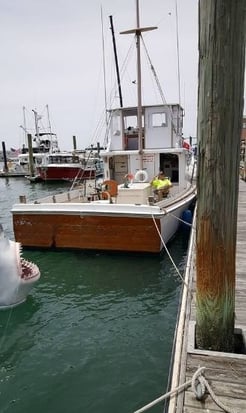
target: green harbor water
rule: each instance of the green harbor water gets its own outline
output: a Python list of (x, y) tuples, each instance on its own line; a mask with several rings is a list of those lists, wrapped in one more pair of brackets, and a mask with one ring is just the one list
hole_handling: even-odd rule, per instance
[[(166, 392), (174, 332), (181, 288), (179, 280), (167, 254), (155, 255), (119, 254), (73, 251), (57, 251), (23, 250), (24, 257), (36, 263), (41, 271), (41, 278), (32, 291), (26, 302), (13, 309), (0, 312), (0, 413), (82, 413), (131, 413)], [(18, 199), (19, 195), (25, 195), (33, 199), (54, 191), (65, 189), (65, 185), (56, 186), (40, 184), (31, 184), (23, 179), (2, 179), (0, 181), (0, 220), (8, 237), (13, 239), (11, 207)], [(186, 258), (188, 235), (180, 232), (167, 246), (179, 270), (183, 271)], [(158, 413), (163, 412), (163, 404), (148, 411)]]

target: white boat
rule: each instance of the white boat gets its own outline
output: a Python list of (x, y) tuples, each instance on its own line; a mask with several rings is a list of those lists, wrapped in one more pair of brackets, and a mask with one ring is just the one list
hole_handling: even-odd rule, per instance
[(4, 178), (11, 177), (23, 177), (26, 175), (26, 171), (23, 169), (21, 165), (20, 166), (19, 158), (8, 158), (6, 165), (6, 168), (4, 167), (0, 169), (0, 177), (6, 177)]
[[(12, 209), (13, 223), (15, 238), (25, 246), (52, 248), (71, 248), (100, 250), (149, 252), (158, 253), (173, 236), (179, 227), (180, 217), (196, 198), (196, 186), (192, 179), (194, 172), (192, 164), (192, 151), (183, 146), (182, 129), (184, 112), (179, 103), (151, 105), (141, 105), (141, 89), (140, 42), (141, 32), (150, 29), (138, 27), (126, 33), (134, 33), (137, 38), (138, 74), (138, 105), (129, 107), (119, 107), (109, 111), (109, 135), (104, 149), (99, 152), (104, 165), (104, 183), (100, 186), (88, 183), (79, 189), (74, 189), (65, 193), (30, 202), (15, 204)], [(167, 196), (158, 200), (151, 184), (152, 179), (161, 169), (171, 180), (172, 186)]]
[[(25, 131), (25, 140), (26, 142), (23, 146), (18, 157), (18, 162), (21, 169), (24, 173), (27, 178), (30, 178), (30, 180), (35, 180), (31, 178), (37, 178), (37, 169), (42, 163), (44, 159), (47, 155), (60, 152), (57, 135), (51, 131), (51, 127), (49, 117), (49, 109), (47, 104), (46, 107), (48, 124), (45, 128), (42, 124), (42, 129), (39, 122), (44, 117), (40, 115), (36, 110), (31, 110), (34, 114), (35, 131), (34, 136), (31, 132), (32, 137), (32, 141), (31, 146), (33, 168), (30, 167), (30, 153), (29, 155), (30, 144), (28, 147), (27, 141), (28, 131), (26, 126), (20, 126)], [(25, 107), (23, 108), (24, 114), (24, 125), (25, 125), (25, 113)], [(31, 168), (34, 172), (34, 176), (30, 176), (31, 174)]]

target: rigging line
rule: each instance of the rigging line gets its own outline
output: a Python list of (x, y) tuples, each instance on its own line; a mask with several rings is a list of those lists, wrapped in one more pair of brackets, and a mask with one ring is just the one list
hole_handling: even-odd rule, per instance
[(77, 174), (73, 181), (71, 186), (69, 190), (69, 192), (72, 191), (77, 183), (83, 181), (85, 178), (84, 174), (90, 158), (93, 153), (93, 149), (91, 149), (88, 155), (86, 161), (84, 166), (83, 164), (83, 171), (81, 177), (79, 177), (82, 167), (79, 169)]
[(150, 67), (153, 73), (161, 98), (164, 105), (167, 105), (167, 107), (171, 121), (173, 128), (175, 133), (177, 133), (173, 120), (173, 115), (172, 111), (167, 103), (158, 77), (155, 69), (153, 65), (145, 43), (142, 36), (141, 37), (141, 38), (144, 48), (146, 55), (150, 65)]
[[(102, 112), (98, 120), (95, 128), (92, 134), (91, 141), (91, 142), (95, 142), (95, 139), (100, 135), (100, 131), (101, 131), (105, 121), (104, 118), (104, 112)], [(106, 126), (107, 128), (107, 124), (106, 122)]]
[[(127, 70), (128, 63), (130, 59), (131, 55), (133, 55), (133, 50), (135, 46), (135, 43), (134, 38), (131, 43), (125, 58), (123, 62), (122, 66), (120, 70), (120, 75), (123, 76)], [(129, 75), (129, 79), (132, 80), (130, 77)]]
[(163, 90), (162, 90), (160, 82), (155, 69), (153, 65), (149, 54), (145, 43), (143, 38), (141, 35), (141, 38), (144, 48), (148, 61), (149, 61), (150, 67), (153, 73), (158, 89), (162, 100), (164, 104), (167, 104), (167, 102), (164, 95)]
[[(127, 69), (128, 61), (129, 63), (130, 56), (132, 53), (133, 48), (135, 45), (134, 40), (132, 40), (131, 44), (124, 59), (123, 63), (120, 69), (120, 76), (123, 80), (123, 78)], [(110, 92), (109, 103), (109, 110), (112, 106), (113, 102), (115, 98), (115, 92), (117, 88), (117, 81), (114, 81), (112, 88)], [(130, 80), (130, 75), (129, 78)]]
[(51, 135), (52, 132), (51, 123), (49, 109), (48, 103), (46, 106), (47, 117), (48, 123), (48, 129)]
[[(2, 348), (6, 335), (6, 333), (10, 323), (10, 319), (11, 319), (14, 308), (14, 307), (13, 305), (10, 309), (9, 315), (4, 329), (2, 337), (0, 341), (0, 350), (1, 352)], [(19, 289), (18, 287), (16, 293), (18, 293), (18, 289)]]
[(177, 103), (181, 104), (180, 84), (180, 60), (179, 43), (179, 34), (178, 17), (178, 13), (177, 0), (176, 0), (175, 5), (176, 5), (175, 9), (176, 21), (176, 38), (177, 56), (177, 61), (178, 79), (178, 96), (179, 102)]
[(105, 118), (106, 126), (108, 121), (107, 110), (107, 102), (106, 85), (106, 72), (105, 55), (105, 49), (104, 34), (103, 17), (102, 4), (101, 7), (101, 23), (102, 41), (103, 61), (103, 73), (104, 89), (104, 93), (105, 111)]
[(182, 281), (185, 286), (186, 286), (189, 291), (190, 289), (190, 288), (186, 281), (185, 281), (183, 276), (181, 274), (174, 261), (171, 256), (167, 247), (163, 239), (156, 222), (154, 217), (152, 213), (152, 218), (157, 231), (162, 243), (164, 247), (166, 252), (167, 252), (168, 256), (172, 263), (178, 275)]

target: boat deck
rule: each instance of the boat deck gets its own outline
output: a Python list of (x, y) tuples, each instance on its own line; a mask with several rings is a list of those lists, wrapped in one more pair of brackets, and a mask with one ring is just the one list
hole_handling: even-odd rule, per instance
[[(81, 204), (91, 202), (112, 203), (116, 204), (122, 203), (145, 204), (149, 206), (150, 202), (148, 198), (152, 194), (154, 199), (154, 194), (152, 189), (150, 189), (150, 184), (145, 184), (134, 183), (128, 188), (123, 188), (123, 185), (119, 185), (119, 190), (121, 194), (118, 193), (117, 196), (112, 196), (110, 200), (105, 198), (103, 202), (94, 187), (94, 180), (92, 184), (88, 179), (87, 188), (82, 187), (64, 192), (51, 195), (32, 201), (27, 200), (25, 196), (21, 196), (19, 200), (20, 203), (37, 204), (72, 203), (77, 203)], [(178, 198), (182, 198), (187, 193), (187, 189), (180, 189), (178, 185), (174, 185), (169, 191), (168, 195), (159, 201), (156, 199), (153, 201), (155, 205), (167, 206)], [(195, 186), (191, 186), (190, 190), (194, 191)], [(146, 188), (141, 188), (144, 184)]]
[[(185, 277), (186, 282), (190, 285), (191, 295), (187, 290), (186, 285), (184, 288), (176, 334), (176, 339), (172, 375), (171, 389), (175, 389), (183, 384), (191, 380), (195, 372), (201, 367), (205, 367), (204, 375), (215, 395), (216, 399), (224, 405), (227, 409), (223, 409), (216, 404), (209, 392), (206, 392), (205, 398), (201, 401), (197, 400), (192, 389), (191, 384), (187, 386), (186, 390), (182, 390), (170, 399), (169, 406), (165, 411), (169, 413), (212, 413), (221, 412), (246, 413), (246, 354), (223, 353), (212, 351), (203, 351), (195, 348), (195, 278), (196, 272), (195, 268), (194, 235), (194, 229), (191, 235), (190, 247)], [(235, 315), (235, 334), (239, 333), (246, 343), (246, 256), (245, 252), (246, 238), (246, 183), (240, 179), (239, 191), (238, 212), (237, 247), (236, 258), (236, 292)]]

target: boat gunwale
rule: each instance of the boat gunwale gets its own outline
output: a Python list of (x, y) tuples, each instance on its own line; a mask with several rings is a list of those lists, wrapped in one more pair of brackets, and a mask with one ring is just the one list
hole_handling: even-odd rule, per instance
[(36, 213), (45, 214), (63, 214), (74, 215), (78, 214), (89, 215), (99, 215), (118, 216), (116, 215), (124, 216), (128, 216), (130, 215), (142, 217), (144, 216), (148, 217), (152, 216), (157, 217), (161, 217), (178, 209), (188, 202), (189, 204), (196, 197), (195, 189), (193, 189), (178, 199), (177, 197), (172, 199), (167, 203), (167, 201), (161, 201), (155, 205), (133, 204), (128, 204), (92, 203), (94, 202), (86, 203), (33, 203), (17, 204), (13, 205), (11, 212), (13, 215), (18, 214), (38, 214)]

